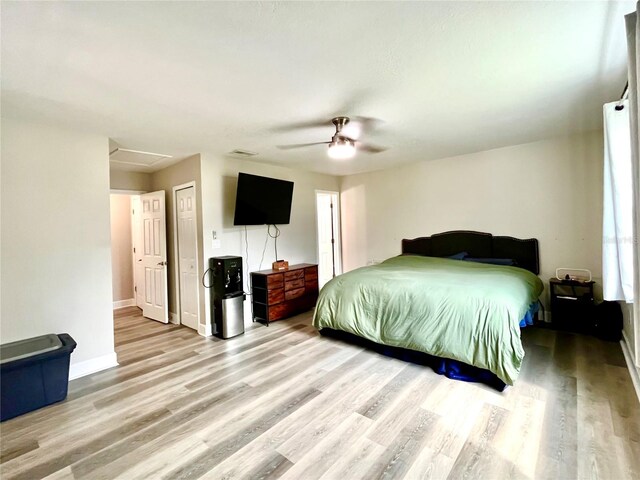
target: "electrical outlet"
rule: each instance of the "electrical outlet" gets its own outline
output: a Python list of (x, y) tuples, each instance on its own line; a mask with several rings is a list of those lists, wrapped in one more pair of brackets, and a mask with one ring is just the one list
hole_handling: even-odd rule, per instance
[(212, 233), (212, 238), (213, 240), (217, 240), (218, 239), (217, 236), (217, 231), (213, 230)]

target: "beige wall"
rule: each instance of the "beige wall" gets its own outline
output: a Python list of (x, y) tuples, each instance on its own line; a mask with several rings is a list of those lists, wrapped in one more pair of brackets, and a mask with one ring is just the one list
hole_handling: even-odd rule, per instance
[(541, 279), (546, 280), (555, 273), (557, 267), (589, 268), (597, 281), (601, 282), (603, 150), (602, 131), (588, 134), (549, 140), (410, 165), (395, 169), (344, 177), (341, 186), (344, 266), (346, 271), (365, 265), (370, 261), (380, 261), (400, 253), (402, 239), (418, 237), (449, 230), (467, 229), (525, 238), (536, 237), (540, 242)]
[(112, 310), (109, 211), (109, 166), (107, 138), (2, 117), (1, 176), (1, 294), (2, 300), (0, 326), (3, 343), (51, 333), (68, 333), (79, 343), (71, 358), (72, 375), (115, 363)]
[[(155, 191), (164, 190), (166, 203), (167, 246), (169, 311), (174, 314), (178, 313), (177, 303), (178, 287), (176, 280), (177, 261), (175, 257), (174, 226), (174, 210), (173, 187), (190, 182), (195, 182), (197, 207), (198, 251), (202, 253), (202, 218), (200, 174), (200, 155), (194, 155), (166, 168), (151, 174), (150, 190)], [(204, 294), (204, 287), (200, 286), (200, 297)], [(203, 264), (201, 259), (199, 269), (201, 276)]]
[(111, 245), (112, 285), (113, 302), (134, 299), (133, 259), (132, 244), (131, 213), (131, 196), (123, 194), (110, 194)]
[(133, 172), (118, 170), (111, 168), (110, 171), (110, 188), (113, 190), (124, 190), (140, 192), (150, 192), (152, 189), (152, 174), (143, 172)]
[[(202, 154), (203, 243), (204, 247), (203, 261), (213, 256), (230, 255), (242, 256), (246, 262), (244, 227), (233, 225), (233, 217), (238, 173), (242, 172), (294, 181), (294, 189), (290, 224), (280, 226), (281, 236), (278, 240), (278, 257), (288, 260), (291, 264), (305, 262), (315, 263), (317, 259), (315, 196), (315, 189), (339, 191), (339, 178), (331, 176), (236, 159), (224, 158), (209, 154)], [(266, 226), (248, 226), (249, 266), (245, 265), (245, 279), (248, 283), (250, 271), (258, 270), (266, 236)], [(273, 240), (269, 238), (262, 268), (269, 268), (274, 260)], [(206, 315), (207, 323), (210, 324), (209, 303), (209, 292), (207, 291), (201, 303)], [(245, 303), (245, 321), (248, 325), (251, 321), (251, 305), (249, 299)], [(217, 231), (221, 244), (220, 248), (212, 248), (212, 230)], [(249, 287), (245, 284), (245, 290), (249, 292)]]

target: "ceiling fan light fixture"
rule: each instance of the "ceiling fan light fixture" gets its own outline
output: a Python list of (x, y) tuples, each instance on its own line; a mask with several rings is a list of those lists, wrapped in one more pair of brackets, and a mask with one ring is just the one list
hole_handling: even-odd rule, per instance
[(330, 158), (337, 160), (343, 160), (353, 158), (356, 152), (355, 142), (350, 139), (343, 137), (331, 142), (328, 147), (328, 154)]

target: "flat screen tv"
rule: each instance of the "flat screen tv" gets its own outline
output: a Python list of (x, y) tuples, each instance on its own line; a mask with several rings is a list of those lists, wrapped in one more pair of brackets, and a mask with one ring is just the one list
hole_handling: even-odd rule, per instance
[(243, 173), (240, 173), (238, 179), (234, 220), (234, 225), (289, 224), (293, 189), (293, 182)]

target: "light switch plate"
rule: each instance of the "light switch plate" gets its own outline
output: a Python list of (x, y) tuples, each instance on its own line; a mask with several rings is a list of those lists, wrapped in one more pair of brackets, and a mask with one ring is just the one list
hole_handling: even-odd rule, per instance
[(212, 242), (212, 247), (213, 249), (217, 249), (221, 248), (221, 241), (217, 239), (213, 239)]

